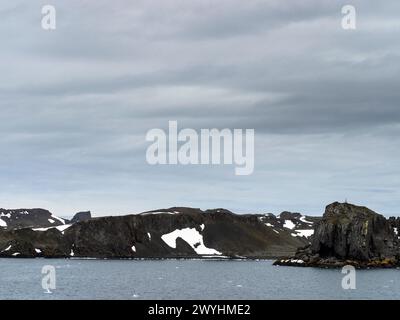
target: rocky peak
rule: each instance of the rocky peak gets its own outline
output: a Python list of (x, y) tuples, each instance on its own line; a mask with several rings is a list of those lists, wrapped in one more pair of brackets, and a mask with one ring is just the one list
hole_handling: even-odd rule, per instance
[(284, 260), (279, 261), (289, 261), (280, 264), (287, 264), (292, 265), (292, 261), (302, 261), (303, 265), (318, 266), (337, 266), (345, 264), (352, 260), (357, 266), (394, 266), (398, 264), (400, 248), (398, 238), (394, 225), (396, 221), (391, 222), (381, 215), (365, 207), (353, 205), (354, 204), (336, 202), (327, 206), (323, 217), (315, 226), (315, 231), (311, 241), (311, 247), (300, 249), (292, 259)]
[(91, 212), (89, 211), (83, 211), (75, 214), (73, 218), (71, 219), (70, 223), (75, 223), (88, 220), (92, 218), (91, 216)]
[(279, 218), (285, 220), (299, 219), (303, 216), (299, 213), (295, 212), (283, 211), (279, 216)]
[(326, 207), (324, 215), (325, 219), (333, 218), (333, 219), (337, 218), (342, 219), (361, 219), (359, 218), (365, 219), (372, 218), (379, 214), (363, 206), (359, 206), (348, 203), (344, 203), (334, 202)]

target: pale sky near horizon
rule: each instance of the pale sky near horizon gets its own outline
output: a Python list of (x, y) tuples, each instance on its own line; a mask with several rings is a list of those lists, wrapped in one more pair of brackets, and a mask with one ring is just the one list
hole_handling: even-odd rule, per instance
[[(400, 214), (400, 89), (400, 1), (388, 0), (383, 4), (375, 1), (289, 0), (190, 0), (116, 0), (111, 3), (105, 0), (36, 1), (2, 0), (0, 4), (0, 131), (0, 207), (11, 208), (43, 207), (61, 216), (72, 216), (76, 211), (91, 210), (96, 216), (124, 214), (175, 206), (198, 207), (202, 209), (223, 207), (238, 213), (277, 213), (286, 210), (319, 216), (330, 202), (345, 200), (368, 207), (387, 216)], [(256, 129), (255, 170), (251, 176), (235, 176), (233, 166), (149, 166), (145, 159), (147, 131), (154, 128), (168, 128), (168, 120), (177, 120), (180, 128), (229, 128)], [(41, 28), (41, 8), (48, 3), (57, 9), (57, 30), (47, 32)], [(341, 9), (344, 4), (354, 5), (357, 11), (357, 30), (343, 30)]]

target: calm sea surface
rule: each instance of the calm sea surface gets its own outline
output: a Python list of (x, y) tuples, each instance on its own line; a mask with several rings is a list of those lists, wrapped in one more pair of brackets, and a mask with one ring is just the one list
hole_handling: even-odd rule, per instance
[[(107, 260), (19, 259), (0, 259), (0, 299), (371, 299), (400, 299), (400, 270), (368, 270), (356, 271), (356, 290), (343, 290), (340, 284), (344, 275), (338, 270), (285, 267), (272, 267), (272, 261), (220, 261), (186, 260), (141, 261), (137, 260), (113, 261)], [(45, 264), (54, 266), (56, 275), (56, 289), (47, 294), (42, 287), (42, 268)]]

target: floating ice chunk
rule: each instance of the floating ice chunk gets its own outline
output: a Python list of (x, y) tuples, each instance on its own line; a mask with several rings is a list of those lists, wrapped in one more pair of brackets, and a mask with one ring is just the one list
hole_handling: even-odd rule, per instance
[(202, 255), (219, 255), (223, 254), (214, 249), (208, 248), (204, 245), (203, 236), (194, 228), (186, 228), (182, 229), (178, 229), (170, 233), (161, 236), (161, 238), (166, 244), (172, 248), (176, 249), (176, 242), (177, 238), (180, 238), (187, 242), (194, 250), (197, 254)]

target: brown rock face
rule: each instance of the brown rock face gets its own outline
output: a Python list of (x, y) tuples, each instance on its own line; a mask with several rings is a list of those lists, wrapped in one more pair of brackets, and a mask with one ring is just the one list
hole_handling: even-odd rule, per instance
[[(298, 248), (310, 243), (308, 238), (302, 236), (301, 231), (307, 229), (312, 229), (315, 219), (298, 214), (294, 215), (286, 214), (284, 220), (269, 214), (259, 215), (250, 214), (246, 215), (238, 215), (223, 209), (203, 210), (191, 208), (174, 207), (169, 209), (162, 209), (134, 215), (93, 218), (82, 221), (82, 218), (90, 218), (88, 213), (79, 215), (81, 221), (61, 226), (57, 228), (28, 228), (13, 230), (0, 230), (0, 257), (45, 257), (49, 258), (60, 257), (84, 257), (117, 259), (122, 258), (192, 258), (207, 255), (196, 250), (200, 245), (218, 252), (216, 257), (221, 256), (235, 258), (273, 258), (294, 254)], [(194, 236), (197, 242), (190, 245), (190, 238), (179, 235), (172, 246), (165, 241), (165, 236), (174, 232), (180, 234), (182, 229)], [(292, 228), (284, 228), (286, 218), (291, 221)]]
[(394, 226), (393, 220), (388, 220), (383, 216), (365, 207), (344, 203), (335, 202), (327, 206), (322, 220), (316, 223), (315, 228), (315, 232), (311, 240), (311, 246), (299, 249), (294, 257), (277, 260), (275, 264), (280, 265), (323, 266), (341, 266), (347, 264), (353, 264), (360, 267), (382, 267), (395, 266), (399, 264), (400, 246), (397, 230)]
[(315, 234), (312, 240), (311, 251), (323, 257), (334, 257), (342, 259), (352, 259), (364, 261), (376, 258), (394, 257), (398, 250), (394, 232), (390, 225), (389, 221), (384, 217), (367, 208), (344, 203), (336, 203), (326, 206), (326, 210), (322, 220), (316, 225)]

